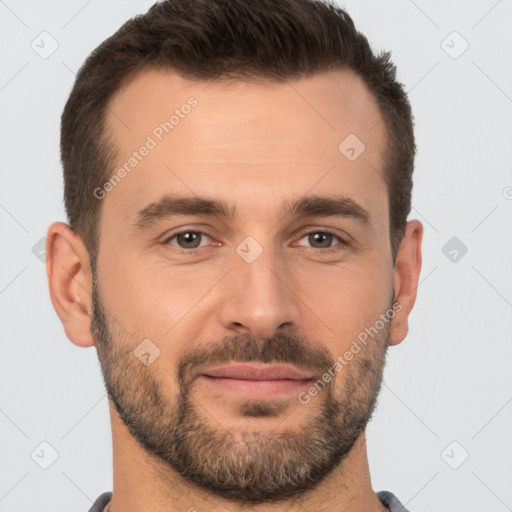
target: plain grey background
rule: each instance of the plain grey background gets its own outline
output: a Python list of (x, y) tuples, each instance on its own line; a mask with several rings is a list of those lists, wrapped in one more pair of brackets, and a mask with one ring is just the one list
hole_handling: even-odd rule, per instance
[[(367, 431), (370, 466), (374, 490), (391, 490), (411, 511), (503, 512), (512, 510), (512, 268), (512, 169), (511, 158), (512, 112), (512, 4), (510, 0), (454, 1), (399, 0), (387, 1), (358, 0), (341, 2), (376, 50), (392, 49), (400, 80), (409, 92), (415, 118), (418, 150), (411, 217), (424, 222), (423, 265), (417, 302), (410, 319), (410, 334), (402, 344), (390, 349), (379, 405)], [(56, 1), (0, 0), (1, 65), (0, 69), (1, 149), (0, 225), (1, 229), (0, 302), (2, 337), (0, 419), (0, 511), (87, 511), (99, 494), (112, 488), (111, 435), (107, 400), (95, 349), (80, 349), (67, 339), (50, 302), (40, 248), (50, 222), (65, 219), (58, 145), (60, 116), (77, 70), (89, 53), (131, 16), (145, 11), (153, 2), (146, 0), (78, 0)]]

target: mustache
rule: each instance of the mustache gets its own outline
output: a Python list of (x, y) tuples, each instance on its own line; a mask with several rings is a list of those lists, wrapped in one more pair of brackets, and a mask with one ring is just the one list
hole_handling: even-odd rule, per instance
[(218, 365), (232, 362), (249, 363), (253, 362), (264, 363), (287, 363), (295, 366), (300, 369), (312, 372), (316, 375), (321, 375), (331, 368), (335, 362), (325, 348), (307, 343), (304, 338), (299, 337), (286, 333), (277, 333), (270, 337), (262, 339), (249, 334), (241, 334), (225, 337), (221, 342), (202, 346), (197, 346), (183, 354), (178, 365), (177, 376), (179, 384), (184, 388), (188, 387), (192, 379), (192, 372), (194, 368), (203, 365)]

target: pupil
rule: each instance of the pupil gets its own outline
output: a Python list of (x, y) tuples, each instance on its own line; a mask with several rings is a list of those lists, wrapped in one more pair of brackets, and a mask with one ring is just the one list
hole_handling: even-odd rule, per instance
[(331, 241), (332, 235), (325, 233), (316, 233), (312, 235), (310, 235), (310, 242), (319, 243), (320, 243), (322, 247), (329, 247)]
[(198, 233), (188, 232), (187, 233), (183, 233), (178, 236), (183, 238), (182, 239), (187, 246), (186, 248), (191, 248), (189, 247), (191, 246), (186, 244), (192, 244), (193, 249), (194, 248), (199, 246), (198, 242), (200, 238), (200, 236)]

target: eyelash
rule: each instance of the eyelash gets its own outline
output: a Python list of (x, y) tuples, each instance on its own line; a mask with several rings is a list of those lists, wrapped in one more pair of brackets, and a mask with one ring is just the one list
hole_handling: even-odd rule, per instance
[[(332, 247), (326, 248), (309, 248), (316, 251), (317, 250), (326, 253), (330, 253), (338, 251), (341, 247), (345, 248), (351, 245), (347, 242), (337, 234), (327, 229), (323, 229), (321, 230), (313, 230), (305, 233), (299, 238), (301, 239), (308, 235), (313, 234), (318, 234), (318, 233), (332, 236), (337, 239), (340, 243)], [(168, 237), (161, 243), (164, 245), (168, 245), (170, 241), (176, 237), (181, 234), (188, 233), (193, 233), (202, 235), (207, 237), (212, 238), (209, 234), (202, 230), (198, 230), (186, 229), (188, 230), (179, 231)], [(178, 249), (185, 253), (190, 254), (196, 254), (201, 247), (196, 248), (192, 249), (185, 249), (178, 246), (174, 246)]]

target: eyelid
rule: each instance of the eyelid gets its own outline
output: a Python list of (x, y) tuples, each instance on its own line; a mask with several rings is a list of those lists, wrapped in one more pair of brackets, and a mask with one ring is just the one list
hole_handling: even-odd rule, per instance
[(303, 232), (303, 233), (299, 238), (299, 240), (313, 233), (320, 233), (330, 235), (337, 239), (341, 242), (331, 247), (325, 248), (319, 248), (309, 247), (309, 249), (316, 250), (324, 252), (327, 252), (336, 250), (336, 247), (343, 246), (347, 247), (351, 244), (343, 237), (336, 232), (328, 228), (315, 228), (309, 229), (308, 227), (308, 231)]
[[(331, 247), (323, 248), (308, 247), (310, 250), (322, 252), (331, 252), (336, 251), (338, 247), (347, 247), (351, 245), (346, 239), (331, 228), (326, 228), (307, 226), (305, 231), (301, 231), (298, 240), (300, 240), (306, 236), (315, 233), (319, 233), (326, 234), (338, 239), (339, 243)], [(170, 244), (170, 241), (181, 234), (190, 232), (200, 234), (212, 240), (215, 240), (209, 233), (199, 228), (192, 227), (178, 230), (174, 232), (170, 235), (166, 236), (162, 243), (164, 245)], [(192, 253), (207, 246), (200, 246), (195, 248), (185, 249), (171, 243), (177, 249), (187, 253)], [(347, 238), (351, 238), (348, 234)]]
[[(181, 234), (186, 233), (192, 232), (193, 233), (197, 233), (207, 237), (213, 240), (213, 237), (206, 232), (201, 229), (189, 228), (188, 229), (184, 229), (177, 231), (170, 235), (166, 236), (162, 242), (164, 245), (168, 244), (172, 239)], [(174, 246), (183, 251), (190, 252), (205, 246), (203, 246), (191, 249), (185, 249), (178, 246)]]

